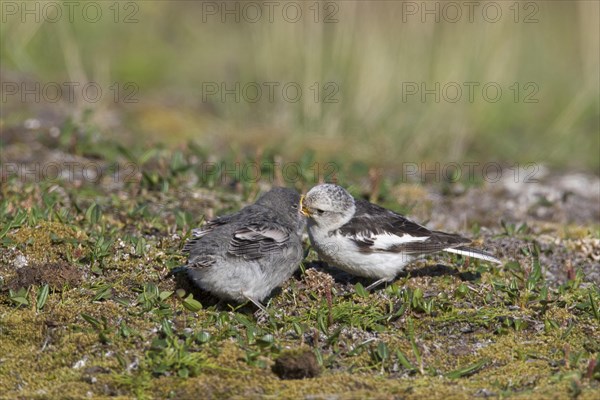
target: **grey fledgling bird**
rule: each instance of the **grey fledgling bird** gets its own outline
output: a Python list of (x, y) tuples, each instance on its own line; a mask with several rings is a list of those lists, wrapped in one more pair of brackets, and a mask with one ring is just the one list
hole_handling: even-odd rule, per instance
[(239, 302), (251, 301), (264, 311), (261, 301), (291, 276), (298, 267), (303, 255), (301, 236), (306, 224), (305, 218), (299, 210), (300, 196), (295, 190), (277, 187), (264, 194), (254, 203), (233, 214), (222, 216), (208, 222), (201, 228), (194, 231), (194, 237), (185, 244), (183, 251), (189, 254), (188, 263), (183, 267), (194, 284), (221, 299)]
[(459, 235), (430, 230), (394, 212), (371, 203), (365, 200), (355, 199), (342, 187), (331, 184), (323, 184), (313, 187), (301, 200), (302, 211), (308, 218), (308, 233), (312, 245), (322, 260), (338, 268), (354, 275), (378, 279), (366, 289), (370, 289), (384, 282), (392, 281), (399, 272), (409, 263), (428, 254), (443, 251), (459, 254), (496, 263), (501, 262), (489, 253), (467, 247), (472, 241)]

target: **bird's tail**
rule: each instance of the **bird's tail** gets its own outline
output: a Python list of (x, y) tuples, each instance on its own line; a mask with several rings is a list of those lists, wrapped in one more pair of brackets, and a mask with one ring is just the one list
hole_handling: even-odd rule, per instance
[(461, 247), (449, 248), (444, 249), (444, 251), (461, 255), (475, 258), (499, 264), (502, 264), (502, 262), (491, 254), (474, 248), (463, 246), (459, 246)]
[(181, 265), (170, 270), (165, 277), (165, 279), (166, 279), (184, 272), (187, 271), (187, 265)]

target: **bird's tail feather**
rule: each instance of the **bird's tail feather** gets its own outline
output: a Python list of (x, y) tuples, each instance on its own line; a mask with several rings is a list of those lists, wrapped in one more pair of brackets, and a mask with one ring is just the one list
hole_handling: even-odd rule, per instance
[(165, 275), (165, 279), (179, 274), (187, 271), (187, 265), (181, 265), (170, 270), (166, 276)]
[(495, 263), (499, 264), (503, 263), (491, 254), (471, 247), (461, 246), (462, 247), (448, 248), (444, 249), (444, 251), (461, 255), (475, 258)]

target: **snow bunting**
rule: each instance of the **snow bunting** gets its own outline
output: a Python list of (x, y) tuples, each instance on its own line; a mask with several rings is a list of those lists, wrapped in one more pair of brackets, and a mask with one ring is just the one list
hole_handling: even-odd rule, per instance
[(322, 260), (338, 268), (354, 275), (378, 279), (366, 289), (371, 289), (384, 282), (392, 281), (399, 272), (409, 263), (428, 254), (443, 251), (459, 254), (496, 263), (501, 262), (490, 254), (470, 247), (471, 240), (459, 235), (433, 231), (410, 220), (399, 214), (371, 203), (365, 200), (355, 199), (342, 187), (331, 184), (323, 184), (312, 188), (301, 200), (301, 210), (308, 218), (308, 233), (312, 245)]

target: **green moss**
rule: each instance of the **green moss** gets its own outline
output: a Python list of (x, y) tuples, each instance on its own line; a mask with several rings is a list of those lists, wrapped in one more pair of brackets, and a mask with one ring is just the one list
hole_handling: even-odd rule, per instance
[(74, 229), (73, 227), (59, 222), (49, 221), (40, 221), (37, 225), (33, 227), (26, 226), (20, 228), (8, 236), (17, 244), (26, 249), (27, 258), (34, 262), (54, 262), (58, 261), (67, 254), (72, 254), (75, 249), (81, 249), (83, 244), (87, 239), (87, 234), (83, 231)]
[[(417, 262), (393, 284), (370, 293), (357, 292), (356, 282), (313, 264), (314, 254), (305, 262), (306, 271), (295, 276), (269, 301), (269, 315), (254, 312), (253, 306), (213, 305), (192, 288), (188, 288), (204, 307), (195, 313), (187, 310), (174, 292), (178, 286), (166, 276), (169, 270), (184, 261), (179, 250), (186, 234), (209, 211), (240, 208), (242, 196), (219, 196), (202, 191), (199, 207), (184, 190), (149, 189), (144, 182), (132, 182), (118, 199), (100, 199), (102, 213), (87, 215), (88, 205), (67, 212), (44, 210), (43, 194), (25, 184), (28, 200), (40, 207), (37, 218), (27, 219), (8, 231), (0, 255), (0, 275), (4, 281), (0, 293), (0, 393), (7, 398), (199, 398), (373, 398), (471, 398), (478, 396), (526, 398), (595, 398), (600, 390), (600, 381), (587, 371), (591, 359), (600, 357), (600, 324), (593, 307), (600, 303), (600, 292), (582, 275), (567, 276), (565, 284), (535, 276), (532, 258), (520, 258), (521, 250), (535, 240), (535, 232), (563, 238), (548, 244), (547, 253), (583, 256), (592, 261), (598, 238), (585, 229), (534, 226), (528, 234), (485, 238), (505, 243), (514, 263), (497, 267), (475, 262), (467, 266), (459, 259), (444, 258), (445, 268), (432, 261)], [(11, 285), (19, 276), (14, 263), (18, 254), (27, 258), (30, 268), (69, 264), (81, 274), (79, 284), (53, 285), (42, 310), (35, 309), (42, 281), (32, 281), (27, 290), (28, 306), (11, 301)], [(318, 377), (295, 380), (281, 380), (271, 369), (278, 357), (307, 350), (314, 352), (322, 372)], [(86, 199), (80, 188), (64, 183), (65, 192), (89, 205), (98, 197)], [(181, 186), (181, 182), (161, 169), (169, 163), (157, 162), (161, 179)], [(5, 221), (18, 216), (12, 210), (0, 216)], [(160, 202), (161, 206), (149, 213), (143, 207)], [(259, 190), (248, 183), (248, 196)], [(413, 188), (415, 199), (421, 195), (420, 188)], [(102, 240), (107, 240), (105, 249), (97, 249)], [(558, 271), (569, 271), (567, 262)]]

